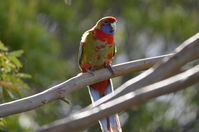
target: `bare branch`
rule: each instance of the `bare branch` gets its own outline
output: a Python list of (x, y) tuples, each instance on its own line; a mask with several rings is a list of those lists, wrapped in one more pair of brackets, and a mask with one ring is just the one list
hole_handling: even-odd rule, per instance
[(2, 104), (0, 104), (0, 117), (3, 117), (14, 114), (31, 110), (41, 106), (45, 104), (55, 100), (64, 98), (64, 96), (65, 96), (71, 92), (85, 87), (86, 86), (109, 78), (118, 76), (126, 74), (131, 72), (135, 72), (147, 69), (151, 67), (158, 62), (159, 62), (165, 57), (170, 57), (174, 54), (169, 54), (167, 55), (159, 56), (155, 57), (137, 60), (124, 63), (118, 65), (114, 65), (113, 68), (115, 74), (111, 75), (107, 69), (102, 69), (94, 72), (94, 76), (88, 73), (86, 73), (80, 74), (64, 82), (50, 88), (40, 93), (27, 97), (17, 100)]
[[(67, 118), (60, 120), (57, 121), (38, 130), (38, 132), (64, 132), (67, 130), (74, 132), (80, 131), (89, 127), (93, 125), (99, 120), (115, 113), (118, 113), (130, 107), (139, 105), (153, 98), (166, 94), (170, 93), (175, 92), (182, 89), (194, 84), (195, 83), (199, 82), (199, 65), (187, 71), (167, 79), (159, 82), (139, 89), (133, 92), (128, 93), (106, 103), (96, 106), (89, 107), (77, 113), (72, 115)], [(131, 86), (132, 88), (132, 85), (128, 85), (128, 87)]]
[[(0, 117), (8, 116), (9, 115), (26, 111), (34, 109), (47, 103), (51, 101), (56, 100), (62, 98), (67, 94), (73, 91), (83, 88), (88, 85), (104, 80), (131, 72), (135, 72), (149, 68), (166, 56), (160, 56), (156, 58), (151, 58), (130, 62), (120, 65), (113, 66), (113, 69), (116, 75), (111, 75), (107, 69), (102, 69), (94, 72), (94, 76), (88, 73), (80, 74), (64, 82), (35, 95), (24, 98), (10, 102), (6, 103), (0, 105)], [(127, 93), (131, 91), (139, 88), (153, 83), (163, 79), (169, 76), (177, 70), (183, 65), (188, 62), (199, 57), (199, 33), (194, 36), (186, 41), (176, 50), (177, 54), (173, 57), (167, 61), (166, 61), (158, 67), (154, 68), (139, 76), (132, 80), (134, 88), (128, 87), (125, 89), (122, 87), (116, 91), (116, 95), (105, 98), (99, 101), (99, 104), (104, 102), (118, 97)], [(128, 82), (124, 85), (132, 84)], [(167, 57), (173, 55), (166, 55)]]

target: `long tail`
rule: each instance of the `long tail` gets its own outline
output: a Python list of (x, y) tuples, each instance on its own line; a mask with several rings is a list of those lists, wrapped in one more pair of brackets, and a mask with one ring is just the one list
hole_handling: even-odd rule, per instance
[[(110, 80), (106, 80), (92, 85), (90, 86), (89, 87), (89, 92), (93, 105), (94, 103), (94, 102), (106, 95), (109, 94), (113, 92), (113, 88), (112, 81), (110, 78)], [(121, 128), (118, 114), (114, 114), (116, 115), (112, 115), (106, 118), (99, 121), (102, 131), (103, 132), (122, 132), (122, 129)]]

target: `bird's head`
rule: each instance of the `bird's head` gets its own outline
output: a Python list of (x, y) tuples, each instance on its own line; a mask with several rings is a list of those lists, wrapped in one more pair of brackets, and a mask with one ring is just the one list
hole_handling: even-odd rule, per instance
[(106, 16), (108, 17), (104, 17), (97, 21), (96, 26), (95, 27), (102, 30), (104, 33), (109, 34), (114, 34), (116, 29), (116, 23), (117, 19), (116, 18), (111, 16)]

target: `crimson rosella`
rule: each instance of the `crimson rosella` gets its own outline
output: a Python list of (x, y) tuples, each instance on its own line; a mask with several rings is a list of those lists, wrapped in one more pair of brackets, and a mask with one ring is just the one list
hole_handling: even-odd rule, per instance
[[(97, 70), (101, 68), (108, 68), (113, 74), (113, 72), (110, 66), (111, 64), (116, 51), (116, 48), (114, 40), (114, 36), (116, 25), (116, 18), (111, 16), (107, 16), (109, 17), (104, 17), (97, 21), (96, 25), (89, 30), (85, 32), (82, 36), (80, 44), (79, 53), (79, 65), (83, 73), (84, 72), (91, 72), (95, 70)], [(107, 95), (113, 92), (113, 88), (111, 79), (103, 81), (93, 84), (88, 87), (89, 89), (89, 93), (93, 104), (99, 99), (106, 95)], [(120, 132), (122, 131), (120, 125), (118, 114), (116, 114), (105, 118), (99, 121), (101, 128), (103, 132)]]

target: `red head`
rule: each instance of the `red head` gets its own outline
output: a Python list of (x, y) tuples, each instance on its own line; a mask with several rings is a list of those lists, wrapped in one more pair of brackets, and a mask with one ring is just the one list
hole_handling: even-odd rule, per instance
[(111, 16), (106, 16), (108, 17), (104, 17), (101, 19), (99, 20), (104, 20), (109, 22), (112, 23), (116, 22), (117, 20), (115, 17)]

